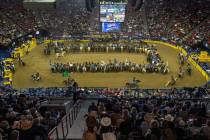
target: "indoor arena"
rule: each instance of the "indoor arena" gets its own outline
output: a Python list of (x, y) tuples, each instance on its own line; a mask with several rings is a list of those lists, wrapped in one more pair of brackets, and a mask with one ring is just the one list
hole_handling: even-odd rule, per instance
[(210, 140), (210, 27), (210, 0), (0, 0), (0, 140)]

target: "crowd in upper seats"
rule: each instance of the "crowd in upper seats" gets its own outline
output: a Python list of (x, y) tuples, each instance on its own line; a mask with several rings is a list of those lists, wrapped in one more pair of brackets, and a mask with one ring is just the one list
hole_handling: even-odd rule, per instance
[(141, 9), (140, 12), (135, 12), (134, 8), (129, 5), (127, 5), (126, 10), (125, 22), (123, 24), (123, 28), (124, 28), (126, 29), (121, 29), (124, 31), (130, 33), (136, 34), (140, 34), (141, 36), (145, 36), (147, 35), (146, 30), (146, 28), (144, 26), (143, 13)]
[(54, 10), (48, 11), (43, 11), (45, 10), (40, 11), (36, 11), (32, 12), (36, 15), (36, 19), (39, 27), (49, 30), (52, 35), (55, 36), (64, 36), (75, 35), (86, 34), (88, 30), (88, 25), (89, 27), (88, 21), (87, 23), (89, 13), (84, 9), (86, 8), (76, 8), (74, 7), (67, 10), (58, 10), (52, 11)]
[[(204, 38), (208, 40), (210, 33), (208, 28), (209, 21), (210, 7), (209, 1), (200, 1), (194, 0), (186, 1), (176, 0), (178, 1), (162, 0), (153, 0), (149, 1), (145, 1), (141, 9), (132, 13), (130, 10), (127, 14), (127, 19), (124, 24), (128, 26), (128, 30), (134, 34), (137, 32), (145, 37), (159, 38), (163, 37), (169, 40), (174, 43), (182, 43), (187, 42), (187, 45), (190, 46)], [(147, 24), (147, 29), (149, 33), (144, 29)], [(146, 16), (146, 22), (144, 17), (144, 13)], [(190, 33), (189, 37), (186, 36)]]
[(209, 140), (210, 138), (209, 131), (210, 133), (210, 116), (209, 111), (207, 111), (205, 102), (194, 101), (181, 101), (172, 99), (166, 100), (162, 98), (158, 98), (155, 96), (151, 96), (151, 97), (144, 99), (116, 97), (104, 98), (99, 99), (97, 104), (93, 103), (89, 106), (88, 113), (86, 117), (86, 127), (83, 136), (83, 140), (149, 140), (190, 140), (188, 139), (197, 140)]
[(10, 44), (13, 40), (26, 34), (37, 29), (36, 26), (36, 24), (33, 15), (32, 15), (30, 10), (27, 10), (23, 8), (23, 6), (18, 3), (13, 4), (5, 3), (1, 3), (0, 8), (0, 14), (1, 16), (0, 21), (3, 28), (0, 29), (1, 31), (0, 37), (3, 38), (0, 44), (6, 46)]
[(81, 8), (76, 6), (72, 6), (67, 3), (68, 4), (61, 5), (61, 6), (66, 8), (60, 8), (48, 10), (47, 9), (39, 10), (33, 10), (25, 9), (21, 3), (22, 2), (6, 2), (5, 0), (1, 0), (0, 11), (0, 17), (1, 15), (0, 22), (1, 27), (0, 32), (0, 41), (1, 45), (8, 45), (12, 40), (16, 38), (32, 31), (36, 31), (40, 29), (44, 29), (49, 31), (53, 37), (56, 36), (61, 36), (78, 35), (85, 34), (88, 32), (89, 26), (89, 15), (90, 15), (85, 8)]
[(0, 28), (1, 26), (0, 31), (0, 45), (7, 45), (13, 41), (11, 40), (13, 40), (19, 37), (24, 34), (24, 32), (18, 25), (14, 23), (9, 19), (5, 16), (7, 15), (0, 14)]
[(149, 33), (151, 37), (159, 37), (163, 36), (166, 37), (168, 32), (167, 33), (167, 29), (168, 23), (171, 17), (172, 11), (173, 13), (174, 8), (172, 5), (171, 7), (172, 1), (162, 0), (164, 1), (156, 0), (152, 0), (151, 3), (147, 3), (146, 8), (146, 14), (147, 18), (148, 26)]
[(187, 39), (184, 39), (184, 44), (188, 45), (189, 46), (193, 44), (196, 44), (204, 39), (207, 41), (209, 40), (210, 34), (209, 30), (205, 28), (208, 27), (210, 24), (210, 19), (209, 19), (205, 21), (204, 21), (202, 25), (203, 26), (200, 26), (190, 35), (185, 38)]
[[(131, 6), (127, 6), (123, 32), (129, 32), (137, 34), (140, 34), (144, 37), (166, 37), (173, 41), (178, 42), (189, 33), (196, 28), (198, 28), (197, 30), (193, 31), (191, 36), (196, 36), (194, 37), (188, 37), (186, 41), (188, 45), (191, 45), (202, 38), (208, 39), (209, 34), (208, 30), (209, 16), (210, 10), (209, 1), (196, 1), (198, 0), (183, 1), (179, 0), (175, 2), (171, 0), (153, 0), (149, 2), (145, 2), (142, 7), (139, 11), (135, 11)], [(6, 44), (16, 37), (23, 34), (40, 28), (45, 29), (51, 32), (53, 36), (74, 35), (78, 35), (88, 33), (90, 28), (89, 27), (90, 24), (89, 19), (92, 15), (84, 8), (73, 6), (67, 2), (61, 3), (56, 10), (29, 10), (25, 9), (21, 3), (15, 2), (14, 4), (5, 0), (1, 0), (0, 13), (1, 17), (0, 24), (2, 25), (0, 37), (2, 44)], [(206, 22), (200, 27), (196, 27), (203, 22)]]
[[(201, 23), (208, 18), (210, 12), (209, 9), (210, 9), (209, 2), (201, 1), (189, 1), (189, 3), (179, 7), (176, 10), (174, 20), (173, 19), (172, 24), (171, 31), (169, 37), (173, 40), (178, 41), (184, 37), (189, 33)], [(208, 26), (205, 26), (206, 30), (208, 29)], [(207, 35), (206, 37), (208, 37)]]

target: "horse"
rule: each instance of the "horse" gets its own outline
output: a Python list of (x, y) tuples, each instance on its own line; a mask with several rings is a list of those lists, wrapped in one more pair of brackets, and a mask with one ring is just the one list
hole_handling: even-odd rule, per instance
[(56, 53), (55, 56), (58, 60), (59, 57), (64, 57), (64, 56), (66, 52), (64, 51), (60, 52), (62, 53)]

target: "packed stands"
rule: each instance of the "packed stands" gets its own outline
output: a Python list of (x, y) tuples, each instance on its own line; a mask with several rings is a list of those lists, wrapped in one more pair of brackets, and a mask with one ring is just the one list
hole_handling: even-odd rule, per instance
[(186, 39), (184, 39), (185, 44), (188, 44), (186, 45), (191, 46), (191, 44), (196, 44), (204, 40), (204, 39), (208, 40), (209, 35), (210, 37), (210, 33), (207, 29), (206, 31), (206, 27), (210, 24), (210, 19), (206, 20), (201, 24), (203, 25), (201, 25), (193, 31), (192, 32), (189, 36), (186, 37)]
[[(135, 34), (140, 34), (144, 38), (149, 36), (153, 38), (166, 38), (172, 41), (180, 43), (184, 37), (188, 36), (187, 37), (186, 44), (191, 46), (192, 44), (197, 42), (195, 38), (200, 38), (197, 40), (202, 40), (202, 38), (208, 39), (209, 33), (207, 29), (209, 21), (209, 6), (208, 1), (198, 1), (194, 0), (185, 2), (177, 1), (175, 4), (173, 1), (159, 0), (154, 0), (143, 4), (143, 8), (136, 12), (131, 6), (127, 6), (125, 23), (124, 24), (125, 29), (121, 30), (125, 33), (128, 32)], [(62, 36), (89, 34), (89, 27), (90, 23), (89, 19), (92, 14), (84, 8), (79, 8), (75, 6), (69, 5), (65, 3), (62, 5), (64, 9), (59, 8), (54, 10), (30, 10), (24, 9), (20, 3), (10, 4), (6, 3), (5, 5), (3, 2), (0, 12), (3, 17), (1, 23), (2, 24), (7, 24), (3, 26), (1, 39), (4, 44), (10, 40), (30, 31), (35, 31), (39, 29), (45, 29), (49, 31), (53, 36)], [(193, 30), (196, 30), (190, 34), (192, 35), (186, 36)], [(15, 27), (15, 29), (10, 29), (11, 27)], [(9, 33), (4, 31), (8, 31), (9, 29)], [(201, 24), (204, 26), (199, 26)], [(12, 26), (5, 26), (10, 25)]]
[[(55, 101), (61, 98), (70, 98), (75, 91), (81, 100), (81, 98), (92, 99), (99, 99), (99, 105), (96, 109), (103, 107), (103, 110), (97, 110), (99, 116), (97, 117), (100, 121), (104, 115), (110, 117), (114, 114), (117, 113), (123, 123), (123, 118), (120, 114), (124, 112), (124, 109), (128, 109), (127, 112), (128, 118), (133, 120), (129, 127), (129, 131), (125, 131), (125, 127), (124, 123), (116, 125), (112, 121), (112, 125), (118, 137), (130, 137), (131, 132), (139, 132), (137, 134), (142, 134), (137, 137), (145, 138), (150, 135), (145, 135), (150, 126), (147, 126), (145, 131), (143, 131), (143, 126), (146, 125), (142, 122), (145, 114), (155, 112), (153, 118), (160, 123), (169, 113), (174, 119), (173, 124), (174, 128), (178, 127), (175, 120), (179, 119), (183, 120), (185, 125), (183, 126), (187, 131), (191, 132), (195, 125), (196, 129), (203, 129), (202, 124), (206, 122), (209, 113), (206, 113), (209, 97), (209, 91), (205, 88), (194, 88), (172, 89), (142, 89), (138, 90), (138, 93), (123, 89), (108, 89), (100, 88), (96, 89), (92, 88), (76, 88), (78, 89), (60, 88), (56, 87), (52, 88), (23, 89), (19, 91), (8, 88), (2, 87), (0, 91), (1, 95), (0, 101), (0, 107), (1, 111), (0, 115), (1, 121), (0, 129), (1, 131), (0, 136), (6, 139), (8, 138), (13, 139), (18, 138), (22, 140), (26, 140), (30, 137), (32, 140), (38, 137), (45, 139), (47, 139), (47, 134), (54, 128), (60, 121), (66, 119), (60, 119), (64, 116), (66, 118), (65, 111), (52, 109), (46, 109), (46, 107), (41, 107), (42, 103), (52, 102), (54, 97)], [(158, 128), (160, 129), (160, 136), (164, 135), (163, 130), (165, 126), (161, 124)], [(92, 114), (91, 111), (96, 107), (92, 106), (89, 109), (89, 113)], [(187, 112), (184, 118), (178, 118), (183, 115), (183, 111)], [(136, 114), (132, 114), (135, 106)], [(189, 136), (194, 136), (194, 134), (188, 133)], [(93, 128), (88, 128), (88, 133)], [(100, 130), (98, 135), (102, 136)], [(192, 118), (194, 122), (190, 122)], [(61, 130), (57, 130), (62, 134)], [(199, 133), (195, 133), (196, 137)], [(95, 134), (95, 131), (90, 133)], [(100, 124), (96, 127), (99, 128)], [(70, 89), (71, 93), (68, 93)], [(106, 114), (103, 114), (105, 110)], [(75, 111), (78, 113), (79, 110)]]
[(141, 34), (141, 36), (146, 36), (147, 34), (146, 35), (146, 30), (144, 26), (144, 22), (142, 16), (143, 16), (143, 12), (142, 10), (138, 12), (135, 12), (133, 8), (132, 7), (128, 5), (127, 7), (125, 20), (124, 25), (126, 30), (127, 28), (126, 32), (133, 34)]
[(167, 37), (167, 27), (170, 19), (173, 13), (174, 7), (172, 7), (170, 2), (166, 0), (161, 1), (155, 0), (154, 0), (150, 2), (152, 3), (148, 3), (147, 6), (147, 16), (148, 26), (149, 32), (151, 37)]
[[(38, 94), (34, 94), (31, 89), (30, 91), (21, 93), (15, 90), (9, 88), (1, 87), (0, 90), (0, 95), (1, 93), (0, 100), (0, 138), (4, 140), (8, 140), (9, 139), (13, 140), (17, 139), (24, 140), (34, 140), (38, 138), (42, 138), (44, 140), (48, 139), (48, 133), (56, 126), (62, 121), (62, 119), (68, 112), (60, 107), (58, 108), (55, 103), (58, 102), (58, 97), (66, 97), (61, 95), (61, 91), (55, 95), (55, 99), (49, 99), (49, 97), (53, 98), (52, 94), (47, 95), (43, 92)], [(73, 106), (71, 101), (68, 106), (68, 110)], [(58, 105), (61, 106), (61, 102), (64, 100), (60, 100)], [(55, 90), (51, 89), (51, 93)], [(40, 89), (36, 89), (37, 92)], [(67, 95), (71, 97), (71, 94)]]
[(175, 17), (172, 23), (172, 28), (171, 26), (172, 31), (170, 34), (172, 40), (178, 41), (187, 35), (191, 30), (195, 28), (207, 18), (208, 18), (209, 12), (209, 8), (210, 8), (208, 4), (204, 4), (207, 2), (197, 1), (190, 1), (188, 4), (184, 4), (183, 7), (178, 7), (178, 8), (175, 13)]
[(0, 26), (2, 27), (0, 33), (1, 31), (0, 38), (0, 44), (1, 46), (8, 45), (13, 41), (11, 40), (13, 40), (19, 37), (24, 33), (22, 29), (11, 21), (11, 20), (6, 17), (7, 16), (1, 15), (0, 22)]
[(89, 106), (88, 113), (89, 114), (86, 119), (86, 128), (84, 133), (83, 138), (95, 140), (98, 139), (105, 139), (109, 138), (112, 139), (125, 140), (129, 139), (136, 140), (142, 139), (143, 140), (156, 140), (163, 139), (172, 140), (178, 139), (182, 140), (191, 139), (197, 140), (201, 139), (205, 140), (209, 139), (209, 129), (210, 125), (209, 120), (209, 112), (206, 112), (207, 108), (207, 103), (198, 101), (193, 102), (189, 101), (169, 99), (163, 100), (165, 99), (156, 98), (155, 96), (151, 96), (151, 97), (144, 99), (117, 97), (103, 98), (98, 100), (97, 104), (93, 103)]
[(68, 10), (44, 11), (34, 11), (35, 16), (36, 14), (36, 19), (38, 22), (38, 26), (49, 30), (53, 36), (66, 36), (73, 35), (86, 34), (88, 30), (88, 21), (87, 23), (89, 13), (83, 8), (72, 8)]

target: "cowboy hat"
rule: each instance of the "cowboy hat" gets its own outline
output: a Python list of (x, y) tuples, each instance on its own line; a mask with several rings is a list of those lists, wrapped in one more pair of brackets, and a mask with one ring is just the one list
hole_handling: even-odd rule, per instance
[(179, 126), (184, 127), (185, 126), (185, 122), (182, 120), (179, 121)]
[(152, 113), (148, 113), (144, 115), (144, 120), (148, 122), (149, 122), (154, 119), (154, 115)]
[(174, 117), (170, 114), (168, 114), (165, 116), (165, 120), (169, 122), (173, 122), (174, 121)]
[(103, 117), (101, 120), (101, 125), (106, 127), (111, 125), (111, 119), (108, 117)]

